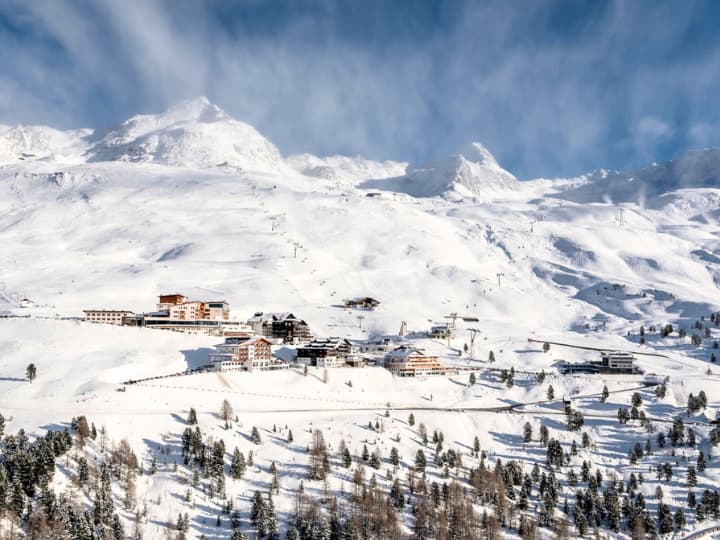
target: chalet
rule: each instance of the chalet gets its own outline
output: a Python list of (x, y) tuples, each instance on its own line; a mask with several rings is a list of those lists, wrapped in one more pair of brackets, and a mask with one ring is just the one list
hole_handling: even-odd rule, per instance
[(229, 332), (237, 332), (245, 334), (252, 334), (249, 326), (239, 321), (225, 320), (196, 319), (174, 318), (169, 316), (168, 312), (151, 312), (128, 316), (123, 319), (123, 325), (128, 326), (167, 330), (186, 333), (222, 336)]
[(402, 377), (413, 377), (429, 375), (443, 375), (447, 373), (446, 369), (440, 362), (437, 356), (426, 356), (423, 350), (404, 345), (391, 351), (385, 355), (385, 366), (392, 374)]
[(193, 301), (181, 294), (165, 294), (159, 296), (157, 311), (135, 315), (131, 314), (123, 318), (122, 324), (129, 326), (170, 330), (188, 333), (199, 333), (213, 335), (222, 335), (228, 331), (251, 333), (250, 328), (242, 322), (230, 320), (230, 310), (229, 305), (225, 300), (215, 301)]
[(619, 351), (601, 351), (601, 368), (603, 371), (622, 372), (631, 373), (637, 369), (634, 365), (635, 357), (632, 353)]
[(224, 343), (216, 346), (216, 350), (209, 355), (210, 365), (215, 371), (255, 371), (287, 368), (288, 364), (273, 360), (270, 340), (262, 337), (227, 337)]
[(348, 299), (344, 300), (344, 304), (346, 308), (359, 309), (373, 310), (379, 306), (381, 302), (373, 298), (369, 297), (357, 297), (359, 298)]
[(196, 320), (228, 320), (230, 311), (229, 305), (225, 300), (217, 301), (190, 301), (184, 295), (178, 294), (168, 294), (159, 296), (159, 300), (157, 307), (157, 312), (167, 312), (169, 317), (173, 319)]
[(606, 374), (635, 374), (642, 373), (642, 370), (634, 364), (636, 358), (632, 353), (620, 351), (602, 351), (600, 361), (591, 361), (580, 363), (572, 363), (561, 361), (558, 365), (560, 372), (564, 374), (574, 374), (578, 373), (595, 374), (601, 373)]
[(297, 349), (297, 362), (313, 366), (322, 367), (339, 367), (346, 364), (347, 360), (351, 360), (353, 349), (351, 344), (348, 340), (337, 337), (321, 338), (314, 339), (306, 345)]
[(84, 321), (88, 322), (117, 325), (123, 325), (123, 321), (126, 317), (130, 317), (134, 315), (134, 312), (126, 310), (116, 310), (94, 309), (84, 310)]
[(402, 343), (405, 341), (403, 337), (399, 336), (386, 336), (383, 337), (372, 339), (362, 342), (356, 342), (357, 350), (361, 353), (373, 355), (384, 355), (398, 347)]
[(438, 339), (448, 339), (453, 337), (455, 333), (455, 329), (453, 325), (448, 323), (443, 323), (441, 324), (433, 325), (428, 335), (433, 338)]
[(247, 322), (250, 326), (253, 332), (264, 337), (284, 343), (303, 343), (307, 342), (311, 339), (311, 335), (309, 327), (306, 322), (297, 318), (291, 313), (270, 313), (256, 312)]

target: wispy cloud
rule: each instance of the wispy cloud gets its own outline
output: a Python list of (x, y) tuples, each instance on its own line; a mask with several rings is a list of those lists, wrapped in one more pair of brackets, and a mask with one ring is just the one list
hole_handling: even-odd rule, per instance
[(0, 78), (0, 122), (48, 123), (64, 127), (103, 126), (137, 112), (156, 112), (180, 99), (205, 94), (234, 115), (255, 125), (285, 152), (362, 153), (372, 157), (420, 160), (435, 157), (474, 139), (484, 142), (509, 169), (524, 177), (572, 174), (597, 166), (620, 167), (661, 159), (698, 144), (720, 143), (720, 54), (712, 20), (719, 10), (710, 2), (697, 2), (682, 10), (675, 4), (618, 1), (586, 4), (581, 10), (575, 2), (534, 2), (522, 6), (501, 2), (414, 3), (309, 1), (296, 4), (256, 2), (231, 3), (210, 2), (37, 0), (33, 2), (6, 2), (0, 9), (0, 44), (5, 56)]

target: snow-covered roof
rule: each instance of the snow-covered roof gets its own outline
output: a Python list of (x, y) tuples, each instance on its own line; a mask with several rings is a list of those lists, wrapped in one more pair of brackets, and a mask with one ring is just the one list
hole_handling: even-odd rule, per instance
[(407, 357), (413, 355), (425, 356), (424, 351), (418, 348), (406, 346), (401, 346), (389, 352), (385, 355), (388, 357), (406, 358)]
[(281, 321), (291, 319), (297, 319), (292, 313), (288, 312), (270, 312), (266, 313), (262, 312), (256, 312), (247, 322), (251, 324), (254, 323), (258, 323), (276, 321)]
[(235, 336), (233, 337), (227, 337), (224, 343), (217, 345), (217, 347), (224, 346), (241, 346), (243, 347), (251, 344), (255, 344), (261, 341), (271, 344), (270, 340), (264, 337), (260, 336), (249, 336), (247, 337)]
[(337, 348), (343, 344), (352, 345), (347, 339), (338, 337), (331, 337), (327, 338), (316, 338), (301, 348), (305, 349), (309, 348), (316, 349)]

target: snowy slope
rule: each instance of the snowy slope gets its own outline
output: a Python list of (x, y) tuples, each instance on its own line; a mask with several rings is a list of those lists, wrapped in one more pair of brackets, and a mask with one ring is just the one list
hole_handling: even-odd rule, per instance
[(658, 164), (632, 171), (615, 171), (599, 170), (585, 176), (582, 185), (564, 192), (561, 197), (578, 202), (596, 202), (611, 201), (617, 203), (631, 202), (641, 205), (658, 205), (656, 198), (665, 194), (689, 188), (720, 188), (720, 148), (709, 148), (685, 153), (665, 164)]
[[(628, 406), (629, 394), (621, 392), (602, 404), (595, 395), (605, 386), (626, 392), (641, 385), (642, 376), (562, 377), (556, 373), (557, 362), (596, 359), (596, 352), (555, 347), (545, 354), (527, 338), (664, 354), (637, 360), (644, 370), (670, 379), (666, 398), (642, 388), (643, 408), (661, 425), (683, 412), (688, 395), (705, 389), (711, 406), (695, 418), (699, 438), (708, 437), (707, 418), (714, 416), (720, 383), (711, 359), (720, 330), (710, 324), (698, 348), (689, 342), (695, 323), (720, 309), (720, 197), (714, 151), (704, 151), (635, 173), (589, 175), (581, 179), (517, 181), (477, 143), (445, 159), (404, 171), (403, 164), (371, 162), (357, 158), (294, 156), (285, 161), (265, 138), (203, 99), (183, 103), (160, 115), (134, 117), (113, 130), (61, 153), (46, 141), (47, 160), (11, 159), (0, 168), (0, 291), (0, 311), (29, 318), (0, 318), (0, 412), (9, 418), (7, 430), (39, 433), (81, 413), (107, 428), (114, 442), (126, 437), (147, 467), (152, 453), (165, 457), (158, 474), (138, 480), (139, 497), (151, 501), (143, 529), (146, 538), (162, 537), (167, 519), (185, 511), (193, 514), (192, 537), (227, 538), (228, 528), (213, 529), (223, 503), (199, 489), (185, 502), (188, 475), (177, 447), (189, 407), (197, 407), (203, 431), (232, 447), (257, 451), (257, 466), (242, 480), (229, 482), (228, 495), (241, 510), (247, 530), (248, 497), (254, 489), (268, 489), (270, 463), (281, 463), (282, 485), (276, 504), (283, 524), (289, 521), (300, 480), (311, 494), (321, 496), (323, 483), (307, 481), (305, 470), (311, 429), (320, 427), (334, 450), (343, 437), (356, 455), (364, 444), (380, 449), (384, 460), (376, 480), (387, 491), (386, 456), (393, 445), (400, 449), (404, 470), (420, 446), (403, 410), (384, 416), (386, 406), (407, 407), (430, 429), (444, 430), (447, 444), (462, 451), (467, 464), (478, 465), (467, 453), (475, 433), (491, 459), (544, 463), (545, 449), (535, 442), (523, 446), (520, 436), (524, 422), (546, 425), (567, 449), (580, 436), (567, 431), (558, 402), (537, 404), (507, 413), (462, 410), (542, 401), (551, 382), (557, 396), (579, 396), (573, 404), (587, 415), (587, 430), (597, 446), (570, 458), (577, 470), (586, 458), (608, 475), (642, 471), (669, 458), (669, 449), (632, 468), (626, 458), (635, 441), (648, 437), (641, 425), (620, 426), (614, 417), (619, 406)], [(478, 368), (478, 385), (469, 387), (466, 375), (401, 381), (380, 368), (332, 369), (326, 384), (320, 370), (251, 374), (201, 374), (157, 380), (115, 391), (125, 379), (171, 374), (201, 363), (216, 339), (43, 318), (49, 316), (79, 317), (83, 308), (114, 307), (139, 311), (152, 309), (157, 293), (181, 291), (194, 298), (225, 298), (240, 320), (257, 311), (291, 311), (306, 320), (315, 334), (363, 338), (371, 334), (396, 333), (402, 320), (418, 332), (454, 313), (478, 317), (478, 323), (459, 322), (458, 336), (449, 343), (427, 340), (416, 342), (449, 364)], [(549, 381), (538, 385), (535, 375), (520, 375), (511, 390), (487, 367), (548, 372)], [(377, 311), (359, 312), (338, 307), (343, 297), (373, 295), (383, 303)], [(669, 505), (685, 504), (684, 461), (671, 483), (662, 482)], [(230, 399), (241, 419), (226, 431), (216, 415), (222, 398)], [(704, 439), (700, 446), (714, 457), (698, 487), (712, 486), (719, 479), (716, 452)], [(687, 329), (688, 337), (647, 332), (641, 345), (639, 328), (669, 324)], [(339, 497), (352, 478), (334, 461), (330, 487)], [(642, 489), (655, 513), (655, 475), (649, 475)], [(38, 364), (39, 378), (31, 384), (22, 379), (28, 362)], [(255, 448), (247, 435), (254, 424), (263, 432), (263, 443)], [(19, 292), (39, 304), (37, 308), (15, 307)], [(470, 341), (471, 329), (480, 330), (470, 355), (457, 355)], [(630, 176), (651, 186), (641, 198)], [(387, 190), (381, 198), (366, 197), (368, 187)], [(383, 432), (369, 431), (367, 423), (386, 422)], [(430, 468), (429, 478), (442, 483), (439, 467)], [(69, 157), (81, 146), (89, 159)], [(402, 514), (408, 528), (413, 519), (408, 507)], [(295, 435), (295, 444), (286, 443), (288, 427)], [(497, 360), (492, 367), (485, 361), (492, 350)], [(63, 474), (74, 475), (72, 461)]]
[(291, 168), (307, 176), (349, 182), (372, 179), (381, 179), (400, 176), (404, 174), (407, 167), (407, 163), (387, 160), (382, 162), (366, 159), (359, 156), (351, 157), (337, 155), (325, 157), (318, 157), (311, 154), (298, 154), (287, 157), (286, 161)]
[(20, 125), (16, 126), (0, 126), (0, 164), (17, 162), (24, 160), (44, 159), (49, 160), (65, 160), (82, 161), (81, 155), (89, 145), (86, 140), (91, 134), (93, 130), (80, 130), (62, 131), (44, 126), (33, 126)]

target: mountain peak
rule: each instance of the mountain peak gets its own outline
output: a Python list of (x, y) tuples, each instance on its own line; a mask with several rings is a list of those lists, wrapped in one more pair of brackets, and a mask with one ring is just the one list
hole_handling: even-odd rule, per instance
[(498, 162), (488, 149), (485, 146), (478, 142), (473, 142), (459, 149), (456, 153), (459, 156), (470, 162), (487, 165), (499, 166)]
[(164, 117), (173, 122), (188, 121), (193, 121), (206, 123), (225, 120), (232, 120), (231, 116), (218, 106), (214, 104), (205, 96), (199, 96), (199, 97), (183, 100), (170, 107), (155, 117)]
[(176, 166), (185, 166), (206, 168), (221, 165), (260, 170), (275, 170), (281, 167), (282, 159), (277, 148), (253, 127), (232, 117), (204, 96), (182, 101), (157, 114), (134, 116), (103, 135), (89, 153), (89, 161), (126, 161), (146, 163), (150, 162)]
[(416, 196), (451, 195), (452, 198), (470, 196), (487, 195), (499, 190), (515, 189), (517, 185), (517, 179), (509, 172), (501, 167), (487, 148), (480, 143), (474, 142), (443, 158), (438, 159), (422, 165), (410, 167), (407, 173), (409, 191)]

